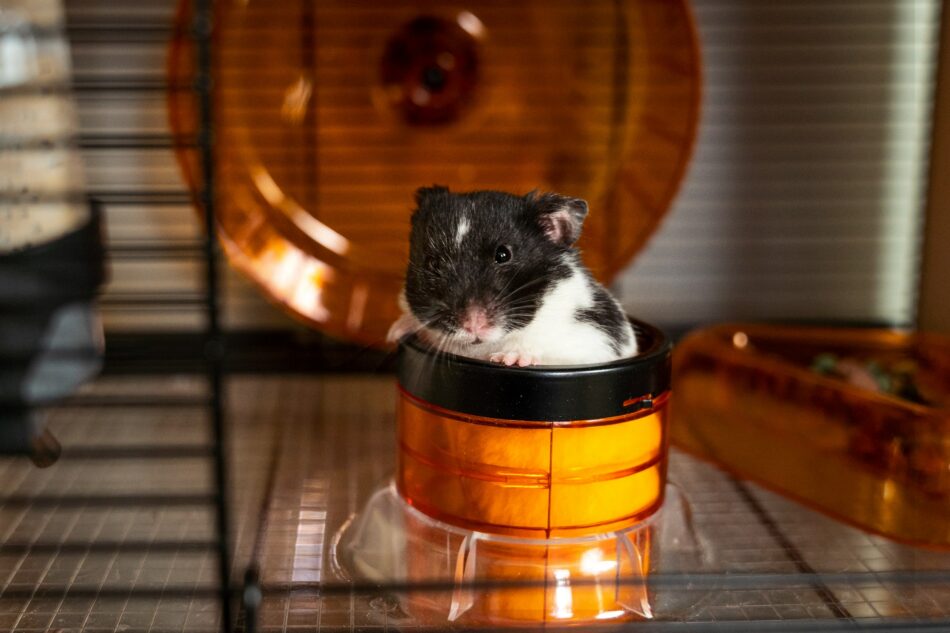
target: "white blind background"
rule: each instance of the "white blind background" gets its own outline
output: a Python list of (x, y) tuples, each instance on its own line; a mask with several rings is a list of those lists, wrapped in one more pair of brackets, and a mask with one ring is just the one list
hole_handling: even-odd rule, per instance
[[(679, 328), (722, 319), (800, 319), (905, 323), (913, 320), (939, 11), (939, 0), (692, 0), (703, 50), (704, 92), (700, 138), (684, 185), (669, 216), (645, 251), (615, 285), (630, 312), (667, 327)], [(199, 225), (187, 200), (171, 148), (125, 148), (121, 139), (168, 135), (164, 92), (94, 89), (118, 81), (159, 83), (164, 79), (167, 32), (129, 29), (125, 37), (92, 40), (83, 36), (83, 25), (123, 23), (169, 26), (176, 3), (109, 0), (66, 0), (66, 6), (88, 180), (93, 193), (105, 194), (109, 238), (113, 246), (112, 279), (104, 299), (107, 329), (186, 329), (201, 326), (200, 311), (177, 308), (166, 312), (136, 311), (133, 300), (143, 288), (197, 296), (202, 287), (199, 257), (146, 259), (134, 255), (145, 245), (196, 246)], [(297, 327), (233, 272), (227, 272), (225, 322), (231, 328)], [(167, 203), (137, 203), (127, 192), (160, 192)]]
[(644, 252), (615, 284), (630, 312), (674, 328), (727, 319), (782, 319), (906, 323), (914, 320), (940, 4), (938, 0), (793, 0), (777, 2), (693, 0), (705, 68), (703, 105), (699, 141), (685, 183), (664, 225)]

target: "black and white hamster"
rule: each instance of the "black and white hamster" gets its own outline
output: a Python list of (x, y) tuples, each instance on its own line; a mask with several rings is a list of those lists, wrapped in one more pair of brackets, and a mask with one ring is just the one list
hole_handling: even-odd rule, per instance
[(390, 341), (416, 331), (435, 348), (463, 356), (511, 365), (567, 365), (601, 363), (634, 355), (637, 351), (635, 335), (618, 302), (591, 276), (574, 247), (589, 209), (586, 201), (553, 193), (532, 193), (522, 196), (496, 191), (453, 193), (443, 186), (420, 188), (416, 194), (417, 207), (411, 219), (410, 256), (401, 303), (404, 314), (391, 326)]

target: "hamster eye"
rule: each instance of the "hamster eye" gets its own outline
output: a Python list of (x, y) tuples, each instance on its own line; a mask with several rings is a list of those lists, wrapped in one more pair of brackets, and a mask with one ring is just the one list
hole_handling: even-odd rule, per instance
[(500, 245), (496, 250), (494, 257), (495, 262), (501, 264), (510, 261), (512, 255), (511, 251), (509, 247), (504, 245)]

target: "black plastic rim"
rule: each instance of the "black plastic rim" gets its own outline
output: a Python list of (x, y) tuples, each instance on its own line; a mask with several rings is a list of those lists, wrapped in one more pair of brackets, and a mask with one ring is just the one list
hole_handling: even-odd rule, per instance
[(400, 344), (398, 375), (400, 386), (412, 396), (433, 405), (463, 414), (506, 420), (547, 422), (593, 420), (629, 414), (654, 405), (653, 400), (670, 389), (671, 359), (671, 343), (662, 331), (646, 323), (631, 319), (638, 340), (640, 353), (633, 357), (605, 364), (568, 366), (507, 367), (464, 357), (442, 354), (436, 357), (429, 347), (411, 335)]

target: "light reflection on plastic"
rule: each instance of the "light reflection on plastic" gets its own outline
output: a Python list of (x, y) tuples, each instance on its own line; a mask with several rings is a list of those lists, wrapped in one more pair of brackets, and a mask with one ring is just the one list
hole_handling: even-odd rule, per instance
[(312, 216), (291, 199), (285, 196), (283, 192), (267, 171), (262, 166), (256, 166), (252, 171), (252, 177), (258, 190), (271, 206), (283, 212), (301, 230), (317, 243), (340, 255), (344, 255), (349, 251), (350, 245), (347, 239)]
[(456, 17), (456, 21), (461, 28), (470, 34), (474, 38), (479, 39), (484, 35), (485, 31), (484, 25), (480, 19), (470, 12), (466, 11), (461, 11)]
[(347, 327), (352, 331), (356, 331), (361, 327), (365, 314), (365, 310), (369, 295), (369, 289), (366, 284), (360, 283), (355, 286), (351, 295), (350, 309), (347, 316)]
[(596, 576), (602, 573), (613, 571), (616, 567), (616, 561), (612, 560), (604, 560), (603, 553), (600, 549), (592, 549), (587, 551), (581, 556), (580, 565), (581, 571), (586, 575)]
[(416, 105), (423, 106), (427, 104), (430, 100), (431, 96), (429, 91), (425, 89), (420, 87), (415, 89), (412, 94), (412, 100)]
[(746, 333), (740, 331), (733, 334), (732, 340), (734, 347), (740, 349), (744, 349), (748, 344), (748, 337)]
[(323, 264), (311, 260), (307, 264), (290, 300), (290, 305), (309, 317), (319, 321), (324, 321), (330, 318), (329, 312), (323, 304), (322, 299), (323, 288), (328, 271)]
[(287, 88), (284, 95), (284, 100), (281, 109), (281, 114), (284, 119), (292, 123), (297, 124), (301, 123), (305, 118), (312, 94), (312, 84), (309, 79), (301, 76)]
[(896, 491), (896, 487), (893, 479), (888, 478), (884, 483), (882, 489), (882, 499), (885, 501), (891, 501), (894, 496)]
[(572, 593), (570, 583), (570, 571), (566, 569), (557, 569), (553, 571), (556, 582), (554, 601), (554, 609), (551, 616), (560, 619), (568, 619), (573, 617)]
[(289, 291), (292, 286), (299, 278), (300, 270), (304, 262), (304, 256), (302, 252), (296, 249), (287, 249), (277, 257), (276, 261), (273, 266), (273, 271), (270, 276), (270, 280), (275, 287), (283, 292)]
[(326, 534), (327, 483), (325, 479), (314, 478), (305, 480), (301, 494), (294, 551), (292, 578), (293, 582), (321, 582), (322, 576), (324, 543)]

